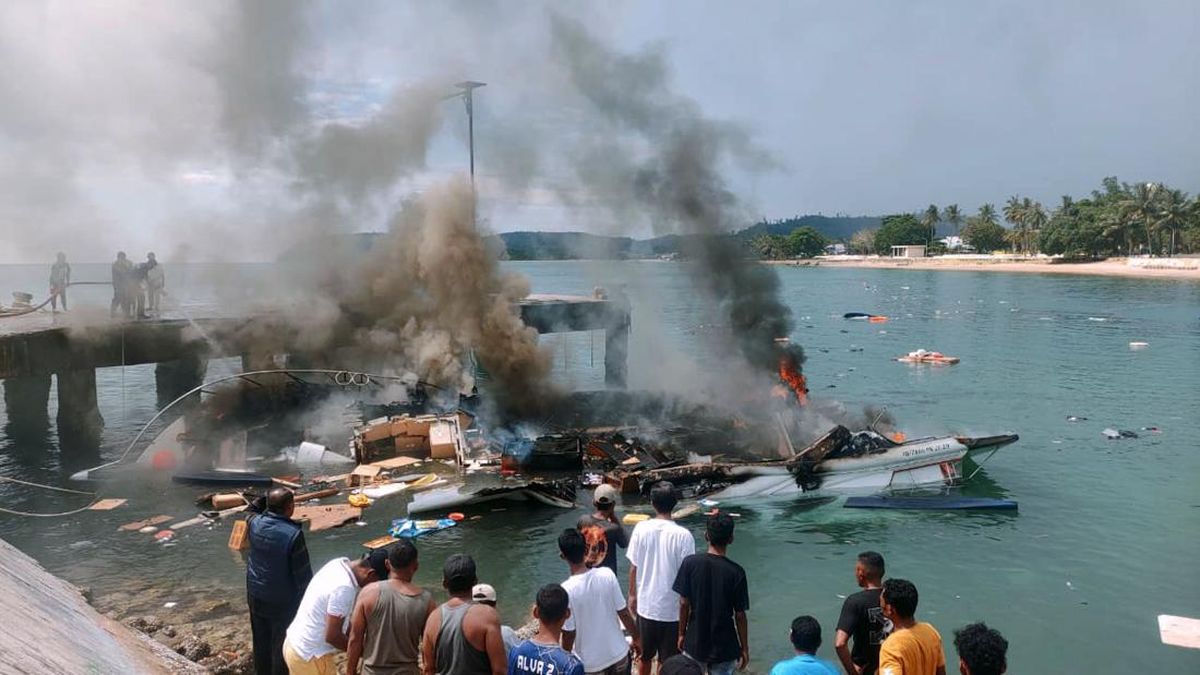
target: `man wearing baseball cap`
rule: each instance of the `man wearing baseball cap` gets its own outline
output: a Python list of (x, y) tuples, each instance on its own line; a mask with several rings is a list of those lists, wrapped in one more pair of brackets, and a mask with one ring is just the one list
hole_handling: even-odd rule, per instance
[(596, 511), (592, 514), (582, 515), (578, 522), (577, 529), (583, 534), (588, 545), (588, 551), (584, 562), (588, 567), (607, 566), (617, 575), (617, 547), (626, 548), (628, 544), (627, 532), (621, 524), (615, 510), (619, 494), (616, 489), (607, 484), (602, 484), (594, 490), (593, 500)]
[(314, 575), (306, 590), (295, 617), (288, 629), (283, 648), (284, 659), (291, 675), (334, 675), (335, 667), (334, 659), (338, 651), (345, 651), (348, 645), (348, 619), (351, 615), (360, 588), (389, 576), (387, 567), (388, 549), (383, 548), (372, 551), (353, 561), (345, 557), (336, 558), (325, 565)]
[[(489, 584), (483, 583), (475, 585), (472, 590), (472, 599), (475, 603), (482, 604), (495, 608), (497, 607), (497, 596), (494, 587)], [(501, 625), (501, 632), (506, 654), (510, 653), (520, 642), (514, 629), (507, 625)]]

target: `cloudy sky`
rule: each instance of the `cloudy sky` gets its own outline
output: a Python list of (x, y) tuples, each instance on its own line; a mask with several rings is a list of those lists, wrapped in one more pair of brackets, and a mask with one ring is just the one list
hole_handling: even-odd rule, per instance
[[(595, 130), (597, 121), (565, 93), (544, 7), (534, 3), (145, 3), (13, 2), (0, 4), (0, 262), (39, 261), (64, 248), (77, 260), (107, 260), (115, 248), (155, 248), (177, 259), (268, 259), (291, 237), (329, 229), (378, 229), (386, 222), (389, 201), (465, 169), (465, 118), (460, 101), (446, 101), (432, 112), (393, 114), (397, 98), (469, 78), (489, 84), (478, 92), (475, 127), (482, 210), (494, 229), (614, 229), (587, 214), (599, 197), (562, 172), (554, 153)], [(881, 214), (956, 202), (966, 210), (1019, 193), (1053, 204), (1061, 194), (1084, 194), (1113, 173), (1126, 180), (1160, 180), (1194, 193), (1200, 190), (1200, 45), (1200, 3), (1189, 0), (1148, 2), (648, 2), (554, 5), (633, 58), (658, 58), (665, 66), (664, 97), (693, 99), (706, 117), (737, 122), (774, 161), (771, 169), (728, 166), (728, 180), (751, 216), (774, 218), (807, 213)], [(339, 137), (316, 137), (328, 124), (355, 128), (376, 124), (385, 142), (328, 149)], [(298, 208), (338, 187), (336, 216)], [(343, 182), (340, 171), (371, 171), (406, 152), (405, 166)], [(344, 154), (380, 154), (377, 165)], [(433, 126), (410, 131), (414, 119)]]

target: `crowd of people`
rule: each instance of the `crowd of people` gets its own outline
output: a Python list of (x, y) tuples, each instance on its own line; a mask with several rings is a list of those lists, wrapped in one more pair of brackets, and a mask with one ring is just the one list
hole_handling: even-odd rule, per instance
[[(656, 515), (626, 531), (616, 514), (617, 492), (602, 485), (593, 494), (595, 510), (558, 536), (558, 552), (566, 568), (564, 580), (539, 588), (532, 611), (538, 630), (527, 640), (517, 640), (512, 629), (501, 624), (494, 587), (479, 583), (476, 563), (469, 554), (452, 554), (442, 565), (442, 587), (449, 598), (439, 605), (433, 592), (414, 584), (420, 556), (411, 540), (400, 540), (355, 559), (335, 558), (313, 574), (301, 526), (292, 520), (293, 494), (284, 488), (272, 490), (250, 522), (247, 585), (256, 672), (260, 675), (333, 675), (338, 653), (346, 652), (346, 673), (370, 675), (630, 675), (635, 663), (639, 674), (686, 675), (730, 675), (749, 666), (751, 658), (747, 613), (751, 605), (747, 572), (727, 555), (735, 539), (735, 518), (719, 511), (709, 515), (705, 530), (706, 551), (697, 552), (694, 536), (671, 518), (679, 500), (674, 486), (663, 481), (653, 486), (649, 495)], [(861, 591), (847, 597), (836, 625), (835, 650), (845, 675), (943, 675), (947, 671), (942, 640), (935, 627), (916, 618), (919, 594), (912, 581), (885, 577), (885, 560), (879, 553), (868, 551), (857, 556), (854, 573)], [(961, 675), (998, 675), (1006, 671), (1007, 643), (997, 630), (977, 622), (954, 632)], [(794, 618), (788, 636), (796, 656), (772, 665), (771, 675), (839, 675), (834, 665), (815, 656), (823, 641), (821, 624), (811, 615)], [(624, 547), (629, 564), (627, 597), (617, 576), (617, 550)]]
[[(161, 298), (165, 295), (165, 273), (153, 252), (148, 253), (145, 261), (135, 265), (127, 257), (125, 251), (120, 251), (111, 267), (111, 282), (114, 290), (109, 314), (115, 318), (120, 313), (123, 317), (144, 319), (158, 315)], [(56, 312), (61, 301), (63, 311), (68, 311), (68, 288), (71, 284), (71, 268), (64, 252), (59, 252), (51, 268), (49, 280), (49, 289), (51, 309)]]

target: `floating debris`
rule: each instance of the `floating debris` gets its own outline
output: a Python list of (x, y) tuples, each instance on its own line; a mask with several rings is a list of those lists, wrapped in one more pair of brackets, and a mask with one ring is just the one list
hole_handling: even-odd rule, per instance
[(1101, 432), (1108, 440), (1129, 439), (1135, 439), (1140, 437), (1136, 432), (1128, 430), (1119, 430), (1111, 428), (1106, 428)]

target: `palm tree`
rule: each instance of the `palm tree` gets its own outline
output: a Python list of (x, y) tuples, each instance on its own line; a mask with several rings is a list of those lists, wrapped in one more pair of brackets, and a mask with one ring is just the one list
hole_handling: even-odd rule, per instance
[(929, 244), (931, 245), (936, 235), (936, 226), (941, 220), (938, 207), (931, 203), (921, 216), (921, 224), (925, 226), (929, 232)]
[(1177, 189), (1165, 189), (1161, 192), (1158, 206), (1157, 217), (1154, 223), (1156, 229), (1167, 229), (1171, 232), (1170, 245), (1168, 255), (1174, 256), (1177, 231), (1188, 224), (1194, 206), (1189, 202), (1187, 194)]
[(942, 216), (944, 221), (954, 226), (955, 237), (960, 236), (959, 225), (964, 220), (957, 204), (952, 204), (947, 206), (943, 209)]
[[(1003, 210), (1005, 220), (1013, 225), (1013, 229), (1009, 236), (1010, 241), (1016, 244), (1020, 250), (1023, 247), (1025, 230), (1025, 216), (1024, 205), (1018, 197), (1014, 195), (1009, 198), (1006, 203)], [(1029, 202), (1028, 197), (1025, 202)]]
[(1034, 244), (1037, 236), (1048, 221), (1048, 216), (1043, 206), (1038, 202), (1028, 203), (1031, 201), (1026, 199), (1022, 206), (1024, 213), (1024, 219), (1027, 227), (1026, 236), (1028, 237), (1027, 246), (1027, 250), (1031, 251), (1035, 248)]
[(994, 205), (990, 203), (984, 203), (979, 207), (977, 216), (980, 220), (982, 222), (989, 224), (997, 224), (997, 214)]
[(1121, 204), (1121, 211), (1127, 224), (1131, 227), (1135, 224), (1139, 224), (1144, 228), (1147, 238), (1147, 251), (1153, 254), (1152, 226), (1158, 215), (1158, 194), (1161, 186), (1153, 183), (1139, 183), (1133, 187), (1130, 195)]

